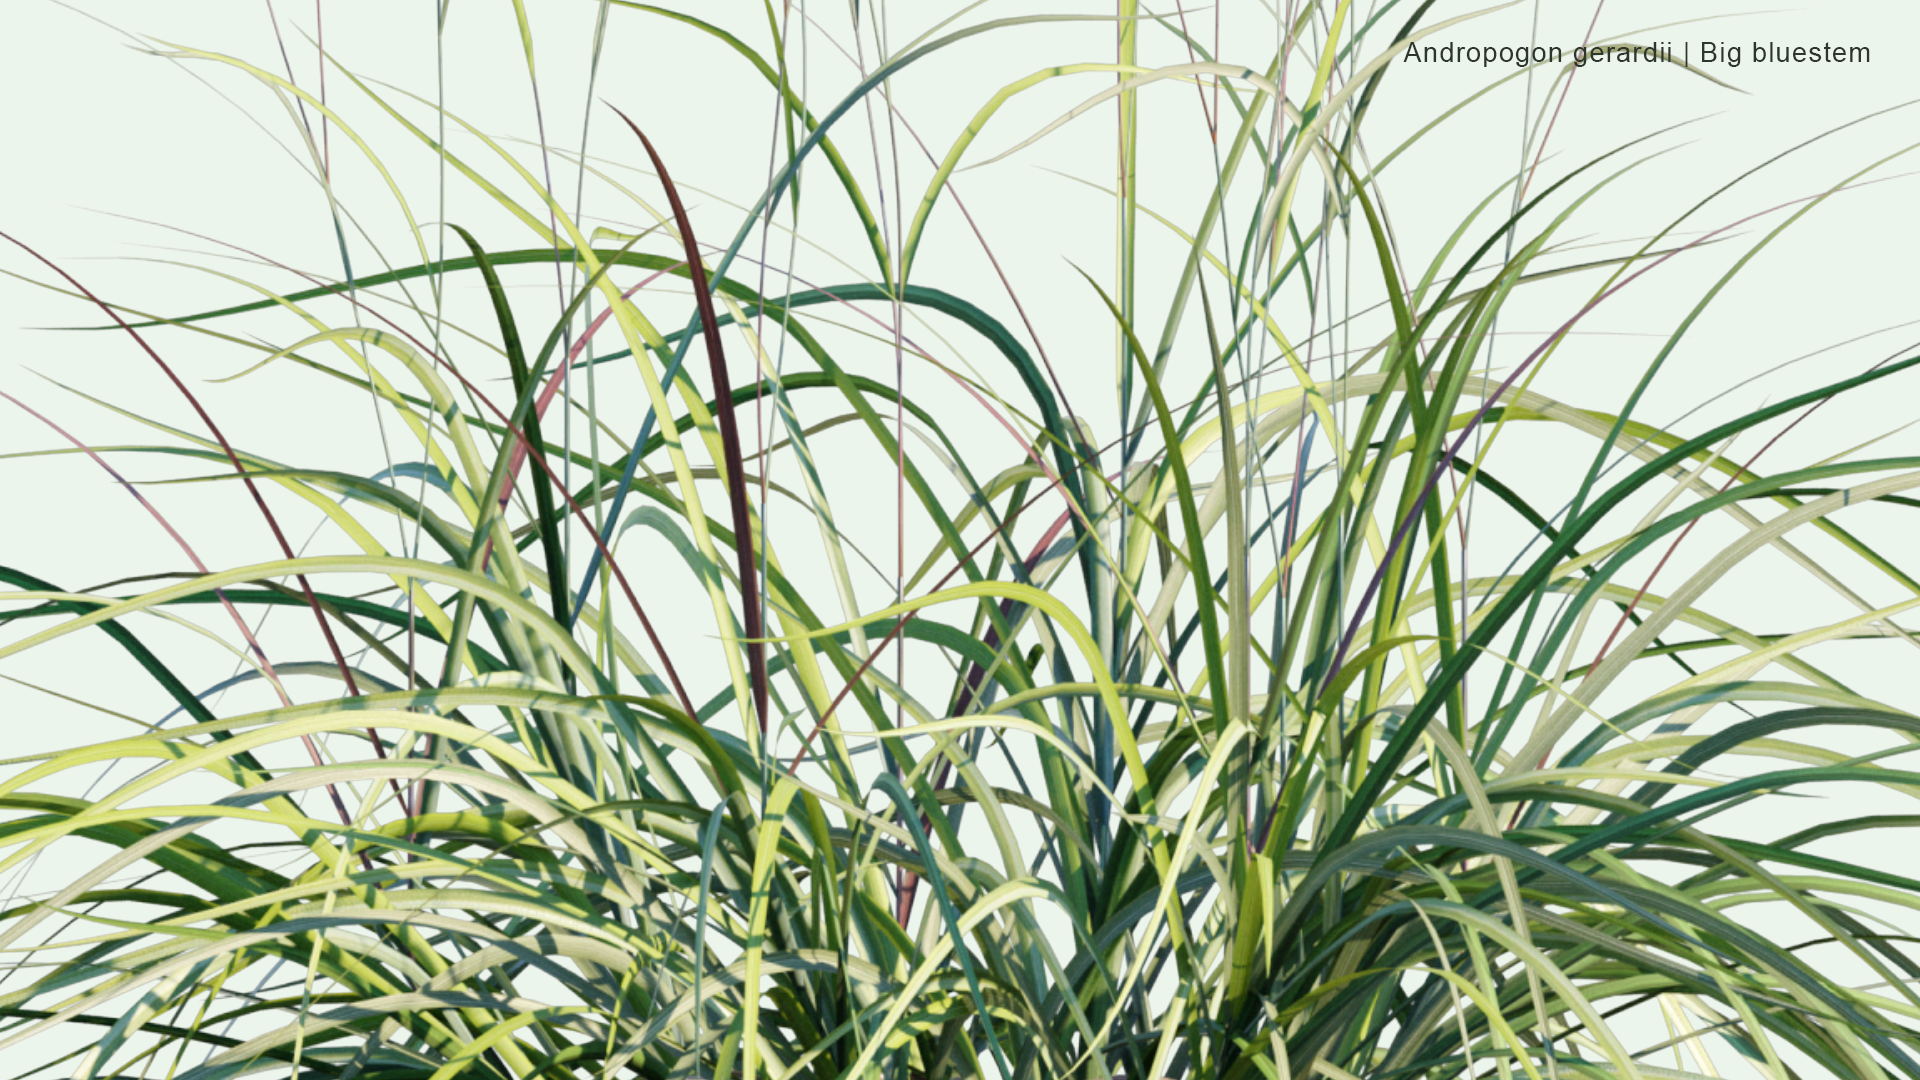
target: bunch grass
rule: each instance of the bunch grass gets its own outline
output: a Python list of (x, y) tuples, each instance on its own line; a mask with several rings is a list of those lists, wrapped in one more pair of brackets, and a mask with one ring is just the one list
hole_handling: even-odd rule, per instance
[[(1901, 638), (1920, 580), (1845, 523), (1866, 509), (1912, 509), (1920, 457), (1858, 453), (1766, 471), (1732, 444), (1911, 383), (1912, 351), (1690, 431), (1641, 420), (1651, 385), (1699, 318), (1776, 236), (1892, 158), (1835, 180), (1760, 234), (1718, 219), (1720, 187), (1626, 254), (1574, 262), (1560, 252), (1591, 200), (1656, 156), (1648, 139), (1550, 170), (1536, 160), (1420, 250), (1385, 212), (1394, 159), (1454, 121), (1463, 101), (1381, 155), (1360, 132), (1411, 87), (1390, 66), (1407, 44), (1459, 25), (1427, 4), (1302, 0), (1275, 16), (1285, 48), (1254, 67), (1213, 59), (1199, 27), (1126, 1), (1088, 23), (1115, 61), (1054, 66), (999, 89), (909, 188), (880, 150), (918, 61), (1075, 18), (960, 14), (902, 49), (884, 49), (884, 14), (854, 4), (846, 32), (880, 52), (850, 93), (809, 101), (789, 41), (804, 13), (766, 3), (764, 25), (722, 28), (699, 11), (611, 0), (599, 14), (717, 42), (778, 108), (769, 183), (739, 215), (686, 197), (702, 153), (648, 141), (646, 108), (606, 109), (650, 168), (644, 195), (542, 137), (534, 165), (439, 103), (362, 78), (327, 53), (332, 99), (236, 57), (160, 42), (156, 54), (245, 74), (372, 166), (408, 223), (407, 247), (367, 273), (339, 229), (343, 274), (289, 292), (232, 276), (262, 298), (193, 312), (133, 311), (7, 232), (41, 276), (164, 372), (199, 426), (110, 405), (155, 433), (148, 445), (95, 446), (50, 426), (150, 511), (166, 538), (153, 563), (193, 572), (88, 588), (0, 565), (7, 667), (71, 636), (165, 692), (168, 707), (0, 764), (0, 873), (81, 848), (0, 914), (0, 1060), (90, 1077), (532, 1080), (536, 1077), (1003, 1078), (1920, 1077), (1911, 870), (1812, 851), (1835, 836), (1901, 846), (1914, 815), (1839, 818), (1756, 841), (1756, 808), (1837, 784), (1920, 790), (1905, 763), (1920, 717), (1844, 685), (1809, 653)], [(926, 285), (961, 169), (994, 162), (973, 145), (1002, 107), (1054, 79), (1105, 86), (1001, 158), (1096, 110), (1115, 118), (1113, 272), (1060, 267), (1056, 289), (1086, 299), (1106, 361), (1070, 364), (1040, 347), (1019, 296)], [(381, 472), (234, 444), (188, 380), (218, 344), (252, 351), (245, 380), (350, 387), (380, 418)], [(1643, 363), (1625, 404), (1559, 401), (1534, 383), (1581, 321), (1623, 289), (1727, 242), (1746, 247)], [(444, 252), (342, 98), (350, 94), (504, 211), (500, 228), (454, 224)], [(1215, 152), (1201, 205), (1152, 208), (1138, 196), (1157, 149), (1141, 103), (1197, 84)], [(277, 556), (238, 566), (203, 564), (162, 486), (123, 478), (124, 460), (157, 462), (234, 500), (218, 527), (270, 533)], [(1773, 557), (1852, 608), (1846, 617), (1748, 629), (1713, 613), (1729, 579)], [(814, 285), (762, 268), (796, 235), (804, 197), (858, 223), (847, 279)], [(652, 221), (637, 232), (593, 228), (551, 179), (555, 157), (613, 185)], [(1551, 282), (1585, 290), (1521, 356), (1489, 361), (1500, 320)], [(242, 667), (218, 684), (151, 635), (184, 626)], [(271, 345), (223, 331), (229, 319), (275, 309), (305, 323)], [(1541, 480), (1526, 433), (1545, 426), (1582, 447)], [(513, 295), (521, 277), (561, 282), (559, 314)], [(447, 289), (485, 290), (478, 323), (448, 317)], [(1819, 944), (1791, 946), (1747, 913), (1763, 907)], [(515, 0), (530, 88), (537, 21)], [(309, 138), (337, 228), (347, 203)], [(79, 1026), (85, 1045), (42, 1057), (50, 1033)], [(1877, 605), (1843, 582), (1866, 576), (1901, 599)], [(227, 689), (268, 695), (260, 708), (218, 708)], [(304, 549), (284, 521), (325, 524)], [(1172, 267), (1143, 254), (1173, 236)], [(1838, 749), (1861, 732), (1891, 749)]]

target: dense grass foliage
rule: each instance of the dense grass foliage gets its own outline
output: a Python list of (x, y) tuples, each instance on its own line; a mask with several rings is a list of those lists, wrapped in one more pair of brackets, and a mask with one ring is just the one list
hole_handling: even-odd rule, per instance
[[(1755, 840), (1756, 808), (1855, 783), (1920, 793), (1920, 773), (1850, 745), (1911, 746), (1920, 716), (1850, 688), (1807, 655), (1897, 637), (1920, 583), (1847, 521), (1912, 508), (1920, 460), (1869, 450), (1798, 464), (1772, 441), (1811, 410), (1913, 389), (1912, 350), (1727, 418), (1669, 431), (1645, 419), (1656, 376), (1732, 279), (1857, 172), (1757, 224), (1720, 210), (1739, 173), (1705, 179), (1663, 232), (1603, 257), (1565, 252), (1592, 198), (1651, 161), (1654, 143), (1526, 168), (1423, 246), (1402, 238), (1428, 208), (1394, 160), (1455, 122), (1393, 66), (1408, 41), (1448, 31), (1430, 3), (1299, 0), (1213, 58), (1212, 14), (967, 12), (905, 48), (882, 49), (870, 3), (815, 13), (815, 64), (835, 35), (865, 66), (851, 93), (807, 96), (798, 5), (723, 28), (698, 6), (616, 2), (601, 16), (721, 45), (776, 120), (763, 194), (743, 211), (707, 196), (701, 146), (648, 139), (651, 104), (596, 91), (638, 181), (588, 160), (595, 197), (647, 222), (637, 233), (586, 225), (559, 139), (512, 149), (445, 108), (330, 61), (327, 101), (269, 63), (157, 43), (156, 52), (281, 96), (316, 165), (419, 152), (503, 211), (482, 221), (426, 222), (434, 196), (369, 168), (357, 205), (404, 209), (410, 235), (374, 259), (336, 203), (341, 272), (287, 289), (217, 283), (199, 311), (133, 311), (7, 224), (14, 257), (168, 379), (176, 400), (116, 402), (154, 433), (150, 445), (101, 446), (49, 426), (47, 453), (84, 454), (167, 528), (142, 537), (155, 578), (97, 585), (0, 560), (0, 667), (23, 681), (61, 638), (165, 692), (167, 708), (73, 725), (61, 749), (3, 762), (0, 870), (35, 873), (0, 915), (0, 1061), (91, 1077), (415, 1080), (592, 1077), (947, 1078), (1920, 1077), (1912, 860), (1860, 866), (1819, 843), (1862, 830), (1891, 850), (1920, 818), (1844, 816)], [(1045, 298), (927, 278), (942, 243), (980, 249), (955, 178), (1069, 124), (1108, 126), (1117, 155), (1080, 178), (1115, 226), (1116, 261), (1053, 282), (1094, 318), (1049, 355), (1024, 316)], [(1654, 288), (1716, 244), (1742, 246), (1724, 276), (1692, 279), (1691, 312), (1643, 349), (1624, 400), (1561, 402), (1534, 384), (1574, 329), (1624, 288)], [(946, 146), (914, 147), (890, 96), (940, 59), (1043, 31), (1086, 35), (1072, 62), (1007, 85), (948, 84), (978, 115)], [(291, 401), (351, 389), (337, 458), (230, 440), (204, 383), (245, 353), (246, 378)], [(1173, 167), (1142, 103), (1194, 89), (1213, 134), (1201, 200), (1149, 206), (1140, 178)], [(1846, 608), (1836, 619), (1785, 603), (1766, 627), (1714, 614), (1727, 586), (1760, 558)], [(783, 274), (803, 201), (856, 236), (837, 281)], [(270, 535), (278, 556), (250, 565), (204, 565), (193, 539), (214, 529)], [(995, 119), (1040, 86), (1090, 97), (1051, 127)], [(1502, 317), (1548, 288), (1555, 324), (1492, 356)], [(217, 521), (168, 516), (181, 487), (122, 480), (132, 466), (225, 498)], [(1397, 146), (1361, 138), (1393, 106), (1426, 124)], [(201, 684), (193, 649), (240, 662), (233, 680)], [(375, 121), (414, 140), (389, 149), (358, 133)], [(486, 298), (455, 319), (448, 289)], [(281, 327), (271, 344), (228, 327)]]

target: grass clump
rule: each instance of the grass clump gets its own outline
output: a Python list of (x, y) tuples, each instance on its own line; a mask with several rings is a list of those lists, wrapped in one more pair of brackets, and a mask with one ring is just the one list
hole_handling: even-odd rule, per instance
[[(1900, 845), (1913, 816), (1842, 817), (1772, 833), (1758, 809), (1845, 784), (1917, 791), (1901, 761), (1920, 720), (1829, 673), (1832, 644), (1900, 638), (1920, 585), (1849, 519), (1911, 508), (1920, 459), (1861, 451), (1796, 465), (1743, 450), (1818, 410), (1911, 386), (1912, 350), (1690, 428), (1644, 420), (1654, 382), (1725, 290), (1785, 229), (1872, 170), (1837, 178), (1757, 233), (1712, 190), (1653, 234), (1597, 258), (1572, 250), (1595, 198), (1660, 163), (1647, 140), (1570, 162), (1546, 159), (1548, 111), (1539, 109), (1523, 167), (1422, 243), (1437, 196), (1389, 195), (1398, 157), (1447, 137), (1471, 99), (1382, 151), (1361, 133), (1421, 88), (1390, 65), (1407, 46), (1456, 28), (1425, 5), (1308, 0), (1273, 14), (1158, 15), (1128, 0), (1097, 16), (959, 14), (903, 48), (888, 48), (885, 10), (859, 5), (817, 26), (778, 4), (743, 21), (620, 0), (599, 17), (720, 49), (776, 117), (768, 177), (739, 213), (704, 188), (702, 149), (648, 134), (650, 102), (592, 107), (648, 178), (634, 183), (548, 138), (519, 153), (435, 101), (372, 81), (326, 55), (332, 97), (234, 57), (158, 42), (160, 56), (248, 76), (291, 105), (328, 198), (342, 272), (197, 311), (134, 311), (9, 232), (38, 284), (72, 297), (160, 372), (193, 419), (131, 403), (153, 442), (105, 447), (49, 423), (50, 453), (84, 453), (164, 529), (123, 541), (160, 575), (84, 587), (5, 560), (0, 662), (18, 676), (68, 638), (165, 700), (4, 764), (0, 867), (32, 885), (0, 912), (0, 1057), (84, 1077), (288, 1075), (330, 1080), (575, 1077), (1219, 1078), (1920, 1076), (1910, 925), (1920, 886), (1902, 867), (1833, 855), (1834, 837)], [(1117, 227), (1112, 271), (1053, 264), (1046, 303), (1077, 312), (1072, 362), (998, 248), (974, 281), (939, 260), (995, 230), (962, 203), (956, 179), (1039, 87), (1098, 85), (1078, 107), (1009, 141), (1043, 146), (1105, 116), (1118, 167), (1081, 190)], [(1623, 403), (1561, 401), (1539, 377), (1586, 319), (1644, 276), (1659, 285), (1720, 245), (1745, 245), (1641, 359)], [(947, 147), (920, 144), (895, 96), (941, 60), (1045, 32), (1112, 57), (946, 88), (979, 110)], [(231, 440), (204, 378), (216, 343), (251, 352), (241, 383), (342, 399), (334, 457)], [(1759, 566), (1827, 589), (1847, 613), (1746, 627), (1713, 612)], [(379, 121), (491, 208), (462, 222), (418, 220), (414, 192), (359, 125)], [(351, 155), (408, 222), (402, 248), (374, 246), (331, 177)], [(801, 39), (848, 46), (859, 76), (835, 94), (810, 93)], [(129, 481), (114, 462), (157, 463), (222, 509), (204, 521), (168, 515), (180, 487)], [(641, 225), (599, 228), (553, 176), (576, 166)], [(215, 527), (271, 539), (266, 559), (209, 566), (194, 539)], [(1156, 100), (1198, 87), (1205, 142), (1146, 124)], [(1146, 180), (1199, 146), (1193, 205), (1144, 200)], [(1272, 37), (1257, 65), (1205, 36), (1218, 17)], [(794, 270), (816, 232), (853, 268), (827, 279)], [(256, 311), (305, 321), (268, 342), (229, 330)], [(1495, 343), (1544, 311), (1553, 325), (1495, 360)], [(532, 89), (537, 23), (515, 4)]]

